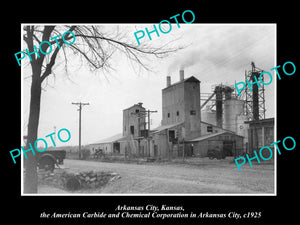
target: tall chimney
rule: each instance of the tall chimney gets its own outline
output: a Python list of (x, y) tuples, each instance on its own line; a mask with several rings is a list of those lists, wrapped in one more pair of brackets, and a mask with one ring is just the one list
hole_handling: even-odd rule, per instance
[(182, 69), (179, 70), (180, 76), (180, 81), (183, 81), (184, 79), (184, 70)]
[(168, 88), (171, 84), (171, 77), (169, 76), (165, 77), (167, 78), (167, 86)]

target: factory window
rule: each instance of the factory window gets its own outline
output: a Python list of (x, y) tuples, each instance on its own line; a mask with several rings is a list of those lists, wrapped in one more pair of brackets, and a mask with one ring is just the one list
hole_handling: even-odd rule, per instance
[(139, 109), (137, 109), (136, 108), (135, 113), (139, 113)]
[(174, 143), (176, 140), (175, 134), (175, 130), (169, 130), (169, 142), (170, 142)]
[(148, 130), (141, 130), (140, 132), (142, 133), (140, 135), (143, 137), (147, 138), (148, 136)]
[(190, 113), (190, 115), (196, 115), (196, 111), (195, 110), (191, 110)]
[(211, 126), (207, 126), (207, 132), (213, 132), (213, 127)]
[(178, 112), (177, 110), (176, 115), (179, 116), (179, 111)]
[(169, 118), (170, 117), (170, 113), (167, 113), (167, 117)]
[(134, 134), (134, 126), (130, 126), (130, 131), (133, 136)]

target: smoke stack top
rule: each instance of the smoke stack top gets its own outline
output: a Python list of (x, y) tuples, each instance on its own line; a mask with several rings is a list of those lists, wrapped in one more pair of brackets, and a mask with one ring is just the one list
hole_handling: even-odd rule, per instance
[(168, 88), (171, 84), (171, 77), (169, 76), (165, 77), (167, 78), (167, 86)]
[(180, 81), (183, 81), (184, 79), (184, 70), (182, 69), (179, 70), (180, 77)]

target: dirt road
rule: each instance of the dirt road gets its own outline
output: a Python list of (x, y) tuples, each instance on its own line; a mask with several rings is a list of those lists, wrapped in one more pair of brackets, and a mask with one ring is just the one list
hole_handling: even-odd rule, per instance
[(205, 158), (195, 160), (188, 163), (145, 163), (141, 164), (125, 163), (112, 163), (93, 161), (74, 160), (66, 159), (65, 161), (64, 168), (69, 171), (75, 172), (92, 170), (101, 171), (108, 171), (115, 172), (121, 175), (121, 179), (116, 180), (110, 183), (101, 189), (93, 189), (87, 193), (106, 193), (141, 194), (149, 194), (153, 193), (170, 194), (196, 193), (203, 194), (249, 193), (253, 194), (258, 193), (274, 193), (274, 166), (271, 164), (259, 164), (255, 165), (251, 168), (249, 165), (245, 165), (240, 173), (231, 159), (219, 160), (210, 160)]

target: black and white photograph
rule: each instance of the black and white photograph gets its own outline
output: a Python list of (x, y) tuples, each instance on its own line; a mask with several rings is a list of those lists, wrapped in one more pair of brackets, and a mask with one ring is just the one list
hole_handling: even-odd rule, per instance
[(253, 2), (240, 2), (234, 5), (227, 2), (212, 2), (211, 6), (198, 2), (194, 7), (179, 3), (129, 2), (108, 4), (103, 2), (47, 2), (45, 7), (42, 3), (25, 2), (24, 7), (9, 7), (10, 11), (3, 18), (2, 42), (3, 70), (2, 105), (4, 130), (2, 166), (1, 174), (4, 200), (3, 220), (15, 223), (46, 224), (150, 224), (252, 224), (293, 223), (297, 218), (296, 200), (298, 191), (297, 112), (297, 42), (296, 5), (286, 2), (265, 5)]
[(274, 146), (262, 152), (262, 156), (255, 157), (256, 151), (275, 142), (276, 118), (275, 79), (267, 74), (259, 76), (264, 71), (269, 71), (276, 66), (276, 24), (192, 24), (163, 22), (158, 25), (148, 24), (22, 24), (23, 50), (18, 56), (22, 67), (22, 135), (26, 152), (23, 158), (22, 194), (57, 195), (156, 195), (276, 195), (276, 168)]

